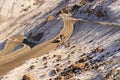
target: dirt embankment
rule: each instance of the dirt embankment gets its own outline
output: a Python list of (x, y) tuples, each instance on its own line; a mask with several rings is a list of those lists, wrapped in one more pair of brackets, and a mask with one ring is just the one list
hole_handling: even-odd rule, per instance
[[(9, 45), (12, 47), (10, 48), (11, 49), (7, 51), (6, 55), (3, 56), (5, 57), (1, 57), (0, 62), (0, 75), (2, 75), (11, 70), (12, 69), (13, 69), (18, 66), (25, 62), (26, 60), (40, 56), (46, 53), (52, 49), (53, 49), (59, 45), (67, 41), (70, 37), (73, 32), (74, 28), (73, 25), (76, 20), (76, 19), (71, 18), (71, 17), (66, 14), (63, 14), (59, 16), (62, 18), (62, 19), (64, 23), (64, 25), (62, 29), (59, 34), (54, 37), (54, 38), (43, 43), (32, 48), (27, 47), (23, 47), (23, 48), (11, 53), (11, 52), (15, 46), (12, 46), (14, 44), (10, 44), (5, 47), (7, 47), (6, 51), (8, 49), (9, 49)], [(64, 35), (64, 37), (60, 43), (52, 43), (52, 41), (56, 39), (56, 38), (60, 36), (60, 35)], [(4, 47), (3, 51), (5, 49)]]

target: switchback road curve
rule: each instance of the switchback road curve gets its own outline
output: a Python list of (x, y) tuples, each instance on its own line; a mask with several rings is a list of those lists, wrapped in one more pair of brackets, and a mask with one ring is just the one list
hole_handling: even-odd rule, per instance
[[(60, 17), (62, 18), (64, 25), (62, 29), (59, 33), (58, 35), (57, 35), (53, 38), (47, 41), (32, 48), (31, 48), (28, 46), (26, 46), (16, 51), (12, 52), (11, 51), (11, 50), (7, 51), (6, 47), (4, 51), (4, 49), (3, 48), (4, 52), (3, 50), (1, 57), (0, 55), (0, 75), (2, 75), (8, 72), (16, 67), (17, 67), (24, 63), (25, 61), (30, 59), (33, 58), (41, 56), (46, 53), (50, 51), (50, 50), (55, 48), (59, 45), (66, 42), (70, 37), (73, 32), (74, 28), (74, 21), (75, 23), (76, 19), (70, 17), (69, 15), (65, 14), (61, 14)], [(65, 36), (64, 37), (60, 43), (52, 43), (56, 38), (60, 36), (61, 35)], [(17, 45), (12, 46), (14, 47)], [(9, 53), (8, 53), (9, 51), (11, 52)], [(8, 44), (11, 45), (13, 44)], [(9, 46), (5, 46), (7, 47)], [(13, 49), (12, 47), (11, 49)]]

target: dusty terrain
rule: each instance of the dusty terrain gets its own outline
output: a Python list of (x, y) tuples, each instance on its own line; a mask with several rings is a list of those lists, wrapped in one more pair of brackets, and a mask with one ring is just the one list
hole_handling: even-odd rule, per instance
[[(52, 39), (46, 42), (36, 46), (32, 48), (31, 49), (27, 47), (22, 47), (24, 48), (17, 50), (19, 51), (13, 52), (13, 51), (16, 46), (21, 42), (22, 42), (22, 41), (24, 38), (20, 36), (19, 38), (19, 36), (14, 38), (19, 40), (16, 42), (20, 42), (19, 43), (15, 43), (13, 38), (11, 41), (11, 37), (9, 41), (9, 38), (5, 47), (1, 52), (0, 61), (0, 75), (2, 75), (8, 71), (11, 71), (9, 70), (13, 69), (21, 64), (26, 60), (37, 57), (43, 55), (43, 54), (48, 52), (49, 50), (53, 49), (62, 43), (66, 42), (70, 37), (73, 31), (73, 26), (74, 28), (73, 24), (75, 21), (75, 20), (68, 16), (65, 16), (68, 14), (62, 14), (61, 16), (63, 20), (64, 24), (63, 28), (57, 36), (56, 36)], [(58, 37), (61, 35), (65, 36), (64, 37), (60, 43), (52, 43), (52, 41), (53, 41)], [(13, 43), (15, 44), (12, 44)]]
[[(27, 79), (34, 80), (119, 80), (120, 78), (120, 20), (120, 12), (119, 8), (120, 0), (58, 0), (60, 1), (52, 0), (35, 0), (23, 1), (17, 0), (19, 1), (14, 2), (14, 0), (10, 2), (9, 9), (4, 5), (8, 5), (9, 0), (1, 0), (0, 3), (0, 16), (1, 21), (0, 28), (0, 60), (0, 70), (1, 74), (5, 74), (0, 76), (0, 80), (23, 80)], [(53, 43), (54, 39), (64, 33), (65, 37), (61, 43)], [(59, 16), (62, 13), (66, 13), (69, 14), (70, 12), (72, 17), (64, 16), (63, 15), (61, 20)], [(20, 35), (24, 35), (21, 40), (16, 38)], [(73, 29), (73, 25), (72, 21), (76, 21)], [(14, 7), (10, 6), (14, 3)], [(10, 11), (11, 7), (13, 11)], [(10, 14), (8, 15), (9, 11)]]

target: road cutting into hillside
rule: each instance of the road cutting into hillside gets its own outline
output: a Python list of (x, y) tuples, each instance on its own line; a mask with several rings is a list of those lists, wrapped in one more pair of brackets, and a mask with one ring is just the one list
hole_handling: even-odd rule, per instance
[(0, 57), (4, 55), (8, 55), (7, 54), (12, 52), (13, 50), (14, 52), (14, 48), (18, 46), (16, 45), (18, 45), (23, 42), (24, 36), (20, 35), (16, 36), (13, 36), (9, 38), (6, 42), (4, 49), (0, 52)]
[[(2, 56), (4, 57), (0, 57), (0, 75), (2, 75), (8, 72), (16, 67), (20, 66), (22, 64), (27, 60), (32, 59), (30, 58), (35, 58), (43, 55), (51, 50), (55, 48), (61, 44), (64, 43), (69, 39), (73, 32), (74, 28), (74, 21), (75, 23), (76, 19), (72, 18), (66, 14), (63, 14), (59, 16), (61, 17), (63, 21), (63, 25), (64, 24), (62, 29), (59, 33), (58, 35), (57, 35), (53, 38), (47, 41), (32, 48), (28, 47), (23, 47), (23, 48), (18, 50), (11, 53), (4, 53), (7, 54)], [(60, 36), (61, 35), (65, 36), (64, 37), (60, 43), (52, 43), (56, 38)], [(10, 50), (9, 50), (10, 52), (12, 51)], [(8, 44), (11, 45), (13, 44)], [(13, 47), (15, 47), (14, 45)], [(11, 49), (13, 49), (12, 47)]]

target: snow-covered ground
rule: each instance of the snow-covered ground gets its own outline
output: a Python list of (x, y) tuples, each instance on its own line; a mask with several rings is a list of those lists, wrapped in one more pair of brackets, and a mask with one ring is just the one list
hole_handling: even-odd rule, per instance
[[(51, 15), (54, 15), (55, 12), (59, 12), (57, 11), (63, 6), (65, 1), (59, 0), (60, 1), (52, 0), (46, 1), (44, 0), (44, 4), (42, 4), (37, 8), (34, 9), (36, 10), (30, 9), (34, 11), (30, 12), (27, 12), (22, 15), (23, 14), (19, 14), (19, 16), (18, 16), (14, 19), (12, 19), (12, 21), (8, 19), (7, 20), (7, 21), (2, 22), (0, 26), (0, 50), (2, 49), (4, 44), (4, 40), (5, 40), (11, 36), (18, 34), (21, 34), (26, 36), (26, 38), (27, 36), (28, 38), (31, 33), (31, 36), (34, 36), (39, 33), (43, 33), (44, 36), (43, 36), (41, 40), (37, 41), (37, 43), (39, 43), (47, 40), (53, 37), (54, 36), (61, 30), (62, 26), (60, 22), (55, 19), (54, 20), (50, 22), (46, 22), (48, 17)], [(21, 1), (22, 2), (18, 2), (20, 1), (16, 2), (16, 4), (18, 3), (19, 5), (19, 3), (24, 4), (25, 2), (24, 3)], [(1, 14), (0, 18), (2, 18), (2, 12), (1, 10)], [(62, 3), (62, 6), (59, 7), (59, 5), (61, 5)], [(7, 14), (6, 16), (3, 16), (7, 18)], [(16, 12), (18, 11), (20, 10), (16, 10)], [(18, 7), (16, 8), (21, 8), (19, 7)], [(7, 10), (6, 10), (4, 11), (9, 11)], [(1, 0), (0, 2), (2, 2)], [(5, 6), (7, 7), (9, 6)], [(8, 9), (10, 8), (6, 8)], [(55, 11), (54, 9), (55, 7)]]
[[(23, 14), (20, 12), (19, 12), (19, 8), (21, 9), (20, 7), (16, 7), (15, 10), (16, 14), (18, 15), (17, 13), (21, 13), (21, 14), (13, 19), (7, 19), (7, 21), (1, 22), (0, 29), (0, 43), (2, 42), (9, 37), (16, 34), (25, 34), (23, 35), (28, 36), (31, 32), (35, 32), (43, 29), (40, 28), (49, 29), (43, 26), (45, 24), (46, 20), (50, 15), (54, 15), (54, 13), (58, 11), (62, 6), (59, 7), (59, 5), (66, 5), (63, 3), (68, 1), (64, 1), (60, 0), (59, 1), (53, 0), (44, 0), (44, 3), (40, 4), (42, 5), (37, 8), (33, 9), (31, 8), (32, 11), (30, 12), (31, 11), (26, 12)], [(26, 2), (20, 0), (16, 2), (16, 6), (17, 4), (19, 5), (24, 4), (25, 6)], [(2, 14), (3, 11), (1, 11), (1, 12), (0, 18), (4, 19), (2, 18), (3, 16), (6, 18), (8, 18), (7, 15), (5, 16)], [(46, 27), (51, 27), (56, 28), (54, 27), (52, 25), (52, 24), (49, 26)], [(3, 10), (4, 6), (1, 7)], [(57, 22), (55, 21), (53, 25)], [(56, 29), (60, 30), (60, 28), (58, 28)], [(55, 31), (56, 33), (56, 30), (52, 31), (54, 32)], [(4, 1), (8, 1), (9, 4), (9, 1), (7, 0)], [(10, 6), (5, 6), (7, 7), (9, 7)], [(30, 6), (29, 2), (27, 5), (29, 4)], [(34, 0), (37, 1), (39, 0)], [(7, 11), (9, 10), (4, 10)], [(43, 32), (45, 31), (40, 31)], [(1, 0), (0, 2), (2, 2)], [(31, 3), (33, 3), (32, 1)], [(10, 8), (6, 8), (8, 9)], [(5, 13), (7, 13), (6, 11)], [(32, 35), (34, 35), (33, 33)], [(19, 2), (20, 1), (22, 2)]]
[[(103, 25), (97, 24), (90, 22), (85, 23), (79, 21), (75, 23), (75, 29), (73, 34), (68, 42), (60, 46), (46, 54), (40, 57), (26, 61), (24, 64), (19, 67), (16, 68), (5, 75), (1, 76), (0, 80), (20, 80), (22, 79), (24, 74), (30, 74), (36, 80), (56, 80), (62, 80), (61, 77), (64, 80), (120, 80), (120, 28), (119, 26)], [(77, 8), (73, 8), (73, 17), (85, 19), (90, 20), (100, 21), (107, 22), (112, 22), (120, 24), (120, 9), (119, 11), (120, 5), (119, 6), (120, 2), (119, 0), (93, 0), (95, 1), (86, 4), (81, 7)], [(33, 24), (39, 25), (41, 25), (36, 28), (32, 31), (33, 27), (36, 27), (33, 25), (31, 29), (29, 29), (30, 27), (31, 26), (24, 28), (26, 26), (21, 26), (23, 27), (16, 30), (19, 34), (19, 32), (23, 31), (27, 37), (30, 32), (32, 32), (34, 36), (36, 32), (40, 32), (44, 31), (44, 35), (39, 42), (42, 42), (51, 38), (59, 32), (61, 28), (62, 24), (61, 20), (57, 22), (56, 19), (58, 16), (52, 21), (44, 24), (44, 20), (51, 14), (57, 15), (56, 14), (56, 13), (64, 4), (62, 4), (63, 3), (68, 1), (60, 0), (59, 1), (53, 0), (46, 0), (43, 5), (44, 5), (43, 7), (39, 9), (39, 10), (43, 9), (41, 10), (45, 11), (43, 8), (45, 5), (48, 10), (51, 11), (48, 15), (46, 10), (43, 14), (39, 16), (35, 17), (38, 18), (33, 20), (32, 19), (27, 21), (28, 25), (32, 24), (31, 22), (35, 20), (36, 22), (36, 20), (38, 21)], [(82, 0), (69, 0), (71, 1), (67, 4), (71, 7), (74, 6), (75, 2), (77, 4), (79, 3), (76, 1), (80, 1)], [(57, 7), (58, 5), (61, 1), (63, 1), (61, 4), (59, 7)], [(0, 25), (0, 30), (2, 30), (2, 28)], [(43, 18), (44, 13), (45, 15)], [(42, 21), (39, 23), (37, 22)], [(43, 27), (41, 26), (44, 25)], [(2, 39), (1, 42), (3, 41)]]

